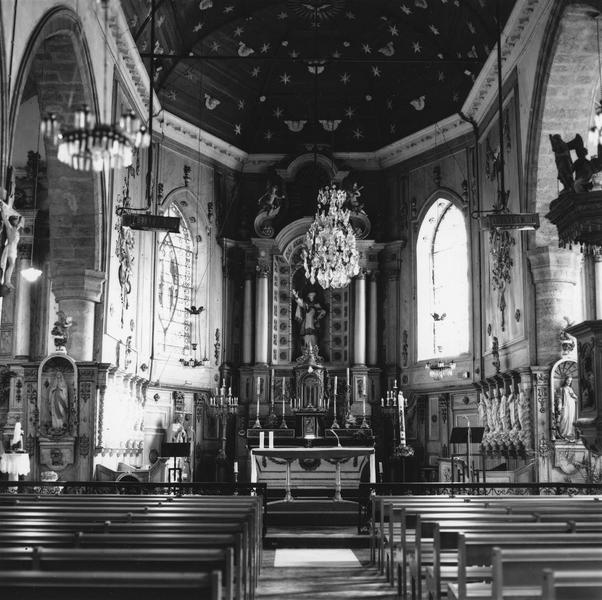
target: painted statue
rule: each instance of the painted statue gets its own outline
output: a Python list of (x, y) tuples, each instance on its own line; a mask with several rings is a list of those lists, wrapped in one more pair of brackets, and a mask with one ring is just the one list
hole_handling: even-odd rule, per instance
[(560, 436), (566, 439), (575, 437), (574, 423), (576, 419), (576, 414), (577, 396), (572, 388), (572, 377), (567, 375), (558, 391), (556, 411), (557, 415), (557, 429)]

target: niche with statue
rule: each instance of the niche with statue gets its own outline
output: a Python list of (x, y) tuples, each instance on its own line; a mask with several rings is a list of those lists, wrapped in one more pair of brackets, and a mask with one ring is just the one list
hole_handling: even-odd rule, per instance
[(62, 353), (49, 356), (41, 362), (38, 372), (38, 390), (36, 420), (40, 454), (39, 461), (42, 466), (55, 471), (61, 471), (74, 463), (78, 418), (78, 404), (77, 399), (78, 379), (77, 366), (74, 360)]

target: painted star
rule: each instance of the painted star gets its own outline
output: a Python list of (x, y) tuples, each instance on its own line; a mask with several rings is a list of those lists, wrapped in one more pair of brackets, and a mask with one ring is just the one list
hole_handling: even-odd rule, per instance
[(472, 34), (476, 34), (476, 29), (473, 23), (469, 21), (467, 22), (467, 26), (469, 30)]
[(393, 26), (389, 26), (389, 30), (391, 35), (394, 36), (398, 36), (398, 29), (396, 25), (391, 25)]
[(391, 123), (389, 129), (391, 134), (394, 134), (396, 130), (396, 125), (395, 123)]
[(287, 13), (283, 11), (278, 14), (278, 18), (279, 20), (283, 20), (289, 17)]
[(345, 85), (347, 85), (351, 79), (351, 76), (346, 72), (340, 76), (340, 81)]
[(238, 26), (234, 31), (234, 36), (236, 37), (240, 37), (244, 31), (244, 28), (240, 26)]
[(355, 111), (350, 105), (345, 111), (345, 113), (346, 117), (350, 119), (354, 116), (355, 112)]
[(240, 99), (239, 101), (238, 99), (238, 108), (239, 110), (243, 110), (245, 107), (245, 101), (244, 99)]
[(293, 50), (289, 53), (290, 57), (295, 59), (299, 57), (299, 52), (297, 50)]
[(260, 51), (262, 52), (260, 53), (267, 53), (270, 47), (270, 44), (268, 43), (264, 43), (261, 47)]
[(198, 23), (197, 23), (193, 29), (193, 30), (195, 33), (198, 32), (202, 30), (204, 26), (204, 23), (200, 22)]
[(455, 92), (452, 97), (453, 102), (458, 102), (459, 100), (459, 94), (456, 92)]
[(215, 41), (213, 41), (210, 46), (211, 50), (214, 52), (218, 52), (220, 46), (219, 42)]
[(280, 76), (280, 79), (283, 85), (287, 85), (291, 80), (291, 78), (289, 74), (287, 73), (285, 73)]
[(256, 78), (259, 76), (261, 69), (259, 66), (257, 66), (252, 69), (251, 74), (252, 77)]
[(229, 5), (224, 8), (223, 13), (226, 14), (232, 13), (234, 10), (234, 6), (230, 5)]
[(189, 80), (194, 80), (194, 74), (192, 70), (191, 69), (187, 69), (185, 73), (185, 78)]
[(375, 77), (379, 77), (381, 76), (381, 72), (379, 67), (377, 66), (372, 66), (371, 68), (373, 76)]
[(421, 53), (422, 49), (420, 43), (418, 42), (413, 42), (412, 45), (415, 54), (416, 53)]
[(346, 14), (346, 18), (350, 20), (354, 20), (356, 18), (355, 14), (351, 11), (347, 11)]
[(445, 74), (441, 71), (439, 71), (438, 74), (438, 81), (444, 81), (445, 79)]
[(433, 24), (432, 24), (428, 26), (430, 27), (429, 28), (433, 34), (434, 35), (439, 35), (440, 33), (437, 27)]
[(412, 11), (411, 11), (410, 7), (409, 9), (406, 5), (401, 5), (401, 9), (406, 15), (410, 15)]
[(242, 129), (242, 128), (241, 124), (235, 124), (234, 129), (236, 135), (241, 135)]
[(362, 131), (358, 128), (356, 128), (353, 132), (353, 137), (357, 140), (359, 140), (364, 137)]
[(272, 130), (267, 130), (264, 134), (264, 139), (268, 141), (268, 142), (272, 140), (273, 134), (271, 131)]
[(337, 50), (332, 53), (333, 58), (337, 59), (341, 57), (341, 55), (340, 51)]
[(362, 49), (366, 55), (371, 53), (371, 49), (369, 45), (370, 44), (365, 43), (363, 44), (362, 45)]
[(283, 109), (280, 107), (276, 107), (276, 108), (273, 113), (273, 116), (278, 119), (282, 116), (283, 112)]
[(393, 103), (391, 99), (387, 99), (386, 104), (388, 110), (392, 110), (393, 106)]
[(168, 100), (175, 101), (177, 97), (175, 90), (170, 90), (167, 93)]

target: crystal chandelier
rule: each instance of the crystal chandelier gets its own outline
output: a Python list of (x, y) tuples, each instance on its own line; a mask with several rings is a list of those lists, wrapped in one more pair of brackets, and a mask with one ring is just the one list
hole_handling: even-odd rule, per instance
[(317, 281), (322, 288), (341, 288), (347, 286), (352, 278), (359, 273), (359, 254), (356, 247), (356, 238), (354, 230), (350, 222), (350, 211), (348, 207), (349, 196), (355, 198), (360, 195), (356, 184), (350, 192), (339, 188), (334, 184), (320, 188), (318, 195), (318, 207), (314, 220), (306, 234), (305, 247), (302, 254), (306, 276), (313, 285)]
[[(57, 159), (78, 171), (97, 171), (130, 167), (133, 161), (133, 149), (148, 147), (150, 143), (150, 135), (145, 126), (141, 126), (132, 110), (124, 113), (118, 123), (103, 122), (95, 119), (88, 106), (84, 105), (75, 112), (73, 128), (62, 132), (55, 114), (49, 114), (41, 120), (41, 132), (47, 140), (58, 148)], [(104, 84), (105, 110), (109, 113), (109, 102), (107, 82), (107, 42), (104, 51)], [(109, 0), (100, 0), (104, 14), (104, 31), (108, 33), (108, 8)]]
[(454, 361), (446, 362), (442, 360), (439, 360), (435, 362), (430, 362), (430, 361), (425, 364), (425, 369), (429, 370), (429, 375), (432, 379), (437, 380), (442, 380), (445, 376), (450, 377), (455, 369), (456, 365)]
[(139, 122), (132, 111), (123, 114), (118, 125), (96, 122), (88, 106), (83, 106), (74, 113), (74, 128), (61, 133), (55, 114), (50, 114), (42, 120), (42, 132), (44, 136), (52, 141), (58, 148), (57, 159), (75, 169), (82, 171), (101, 171), (105, 169), (125, 168), (131, 165), (133, 160), (133, 148), (140, 148), (147, 147), (150, 142), (150, 138), (144, 126), (140, 126)]

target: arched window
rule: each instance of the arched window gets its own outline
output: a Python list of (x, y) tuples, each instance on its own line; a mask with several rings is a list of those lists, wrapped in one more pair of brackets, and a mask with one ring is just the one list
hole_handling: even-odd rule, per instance
[(420, 228), (416, 246), (417, 286), (417, 338), (418, 360), (425, 360), (440, 356), (455, 356), (469, 350), (469, 311), (470, 295), (468, 277), (468, 245), (467, 230), (463, 212), (448, 199), (438, 198), (427, 211)]
[(165, 233), (159, 237), (157, 285), (157, 312), (156, 316), (157, 344), (157, 354), (166, 358), (173, 357), (178, 359), (190, 351), (191, 339), (191, 323), (190, 314), (184, 309), (192, 305), (192, 283), (193, 249), (192, 236), (178, 208), (172, 203), (164, 215), (180, 218), (180, 233)]

